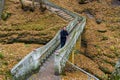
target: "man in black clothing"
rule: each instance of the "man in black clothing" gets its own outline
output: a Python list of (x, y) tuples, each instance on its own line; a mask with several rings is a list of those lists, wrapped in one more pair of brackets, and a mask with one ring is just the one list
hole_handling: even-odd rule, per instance
[(67, 39), (68, 33), (66, 29), (66, 27), (65, 27), (61, 30), (60, 34), (60, 38), (61, 48), (65, 45)]

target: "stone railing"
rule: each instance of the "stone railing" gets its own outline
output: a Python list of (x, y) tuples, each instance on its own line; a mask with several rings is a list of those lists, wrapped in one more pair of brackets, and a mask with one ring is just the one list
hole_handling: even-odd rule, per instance
[[(44, 46), (36, 49), (34, 50), (30, 53), (24, 58), (16, 65), (15, 66), (11, 71), (12, 75), (13, 75), (15, 80), (19, 80), (20, 79), (24, 80), (25, 79), (30, 75), (31, 75), (32, 72), (38, 70), (44, 61), (44, 59), (45, 61), (47, 57), (53, 53), (58, 46), (60, 42), (60, 34), (59, 36), (60, 32), (59, 30), (58, 32), (54, 38), (48, 43)], [(76, 18), (68, 24), (67, 29), (69, 33), (71, 32), (73, 28), (77, 25), (78, 21), (78, 18)]]
[(88, 76), (88, 80), (92, 80), (90, 79), (95, 80), (100, 80), (98, 78), (84, 70), (75, 65), (68, 61), (70, 54), (71, 53), (72, 53), (73, 48), (74, 50), (74, 46), (75, 46), (78, 39), (81, 35), (83, 31), (84, 27), (86, 23), (86, 18), (83, 17), (83, 19), (74, 29), (68, 37), (69, 37), (64, 47), (60, 49), (55, 51), (55, 63), (54, 61), (55, 68), (55, 74), (58, 75), (62, 73), (62, 69), (63, 71), (66, 63), (67, 62), (77, 69), (84, 73)]
[(4, 8), (5, 0), (0, 0), (0, 18), (1, 20), (1, 16)]
[[(62, 11), (66, 14), (71, 16), (73, 19), (74, 20), (70, 22), (67, 27), (67, 31), (69, 32), (69, 38), (64, 47), (60, 49), (55, 52), (55, 72), (56, 74), (60, 74), (61, 73), (63, 68), (64, 68), (66, 63), (73, 48), (76, 43), (77, 40), (83, 31), (86, 21), (86, 18), (85, 18), (74, 13), (63, 8), (58, 6), (51, 2), (47, 0), (43, 0), (44, 4), (48, 10), (49, 10), (57, 14), (57, 12)], [(57, 47), (59, 46), (60, 42), (60, 31), (58, 31), (58, 32), (54, 38), (48, 43), (44, 46), (36, 49), (30, 53), (17, 64), (11, 71), (12, 75), (13, 75), (15, 80), (25, 80), (33, 71), (37, 71), (37, 69), (39, 69), (42, 64), (47, 58), (49, 55), (53, 54)], [(83, 72), (89, 76), (94, 78), (95, 80), (95, 77), (96, 76), (94, 76), (90, 74), (89, 74), (83, 70), (82, 69), (78, 69)], [(35, 2), (35, 4), (39, 5), (39, 3)], [(100, 80), (98, 79), (96, 79), (96, 80)], [(29, 1), (31, 0), (27, 0)], [(90, 80), (89, 78), (88, 80)]]
[[(19, 79), (25, 80), (28, 76), (32, 74), (33, 71), (37, 71), (45, 60), (47, 59), (47, 57), (53, 53), (59, 45), (60, 43), (60, 31), (58, 31), (58, 32), (54, 38), (48, 43), (44, 46), (36, 49), (34, 50), (30, 53), (24, 58), (16, 65), (15, 66), (11, 71), (12, 75), (13, 75), (15, 80), (21, 80)], [(66, 45), (65, 46), (65, 47), (59, 50), (61, 54), (63, 50), (64, 54), (64, 55), (61, 56), (66, 57), (70, 56), (69, 55), (69, 54), (73, 47), (76, 42), (77, 39), (82, 32), (85, 25), (86, 20), (85, 19), (85, 18), (78, 15), (72, 12), (58, 6), (52, 3), (47, 0), (44, 0), (44, 5), (46, 5), (47, 9), (50, 10), (52, 8), (54, 8), (55, 11), (54, 12), (56, 13), (61, 10), (62, 11), (69, 15), (73, 18), (73, 21), (70, 22), (67, 27), (67, 30), (70, 34), (70, 38)], [(60, 67), (64, 67), (65, 66), (65, 62), (67, 62), (61, 59), (63, 58), (59, 58), (60, 62)], [(63, 68), (58, 68), (56, 67), (56, 72), (57, 70), (57, 69), (59, 70)], [(66, 55), (66, 56), (65, 55), (66, 51), (68, 51)], [(56, 54), (56, 58), (58, 57)], [(70, 45), (70, 46), (68, 45), (69, 43)], [(57, 64), (55, 65), (57, 66)], [(60, 70), (59, 72), (61, 72)]]
[(68, 60), (70, 54), (77, 40), (83, 31), (86, 21), (86, 18), (83, 18), (83, 19), (75, 28), (71, 33), (69, 36), (69, 38), (66, 43), (64, 47), (60, 49), (55, 52), (55, 74), (61, 74), (62, 70), (65, 66), (66, 62), (66, 60)]

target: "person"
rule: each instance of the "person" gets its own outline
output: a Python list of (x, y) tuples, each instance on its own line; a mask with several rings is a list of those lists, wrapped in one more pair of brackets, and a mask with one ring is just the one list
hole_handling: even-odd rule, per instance
[(65, 45), (68, 35), (68, 33), (66, 29), (66, 27), (64, 27), (60, 32), (60, 40), (61, 48)]

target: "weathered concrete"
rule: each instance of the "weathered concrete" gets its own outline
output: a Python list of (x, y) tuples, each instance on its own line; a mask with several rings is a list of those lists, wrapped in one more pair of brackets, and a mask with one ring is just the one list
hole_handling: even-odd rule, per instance
[[(58, 32), (54, 38), (48, 43), (44, 46), (40, 48), (36, 49), (29, 54), (18, 63), (11, 71), (12, 75), (13, 75), (15, 80), (21, 80), (19, 79), (26, 80), (27, 77), (29, 77), (29, 75), (33, 74), (34, 71), (40, 71), (37, 69), (41, 69), (41, 67), (44, 62), (48, 57), (49, 55), (53, 54), (53, 53), (56, 49), (58, 46), (60, 42), (60, 32)], [(44, 0), (44, 4), (46, 5), (47, 9), (61, 15), (66, 16), (68, 16), (64, 18), (68, 19), (69, 18), (70, 20), (75, 19), (69, 23), (67, 27), (67, 31), (70, 33), (72, 33), (72, 37), (71, 38), (74, 36), (76, 37), (76, 35), (74, 35), (75, 34), (70, 31), (73, 31), (73, 28), (77, 27), (78, 30), (76, 31), (80, 30), (78, 29), (80, 25), (82, 26), (82, 27), (80, 27), (82, 31), (84, 27), (83, 27), (83, 25), (80, 24), (79, 26), (76, 26), (79, 22), (83, 20), (84, 17), (80, 17), (79, 15), (75, 14), (72, 12), (58, 6), (52, 3), (47, 0)], [(56, 12), (59, 11), (59, 12), (62, 11), (62, 14)], [(68, 52), (73, 49), (69, 48), (70, 50)], [(80, 33), (81, 33), (81, 31), (77, 32)], [(74, 43), (76, 41), (75, 39)], [(49, 68), (52, 69), (52, 67)], [(80, 35), (77, 35), (77, 37), (78, 36)], [(63, 61), (65, 62), (64, 59)], [(43, 73), (44, 75), (44, 70)]]
[(29, 79), (26, 80), (61, 80), (61, 77), (59, 76), (54, 75), (54, 54), (51, 56), (50, 57), (43, 65), (37, 74), (33, 74)]

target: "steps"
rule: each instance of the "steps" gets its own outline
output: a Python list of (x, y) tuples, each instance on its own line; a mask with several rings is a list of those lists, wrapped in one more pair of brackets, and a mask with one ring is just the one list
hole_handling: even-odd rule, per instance
[(66, 20), (70, 21), (74, 19), (74, 18), (69, 15), (65, 12), (59, 9), (57, 9), (53, 7), (47, 6), (46, 4), (46, 8), (52, 12), (56, 14)]
[(59, 16), (67, 20), (71, 20), (70, 21), (74, 19), (69, 15), (62, 11), (59, 11), (57, 12), (58, 16)]

